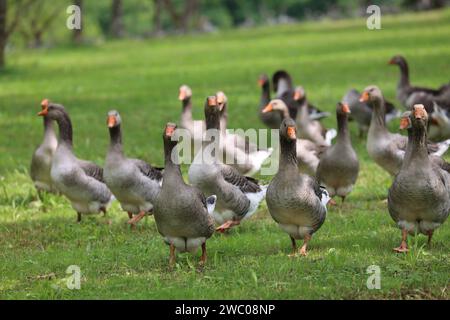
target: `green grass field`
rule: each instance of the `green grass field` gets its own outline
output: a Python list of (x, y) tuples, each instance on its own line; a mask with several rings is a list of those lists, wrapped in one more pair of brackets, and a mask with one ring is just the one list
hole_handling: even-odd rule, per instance
[[(259, 74), (283, 68), (291, 72), (296, 83), (304, 84), (311, 100), (321, 108), (332, 112), (336, 103), (349, 88), (377, 84), (388, 98), (395, 101), (395, 90), (399, 70), (386, 64), (393, 54), (404, 54), (410, 62), (412, 82), (428, 86), (436, 86), (449, 81), (450, 55), (450, 9), (444, 11), (382, 18), (382, 30), (368, 31), (364, 19), (321, 22), (233, 31), (215, 34), (137, 41), (129, 40), (82, 48), (65, 47), (38, 51), (15, 52), (8, 55), (8, 67), (0, 76), (0, 299), (239, 299), (330, 299), (449, 298), (450, 250), (450, 226), (448, 222), (437, 231), (431, 247), (427, 247), (425, 236), (410, 238), (411, 251), (405, 255), (394, 254), (391, 249), (400, 243), (400, 232), (389, 216), (384, 201), (392, 179), (368, 158), (364, 141), (357, 139), (357, 128), (352, 124), (353, 142), (361, 161), (360, 175), (355, 189), (344, 205), (330, 208), (325, 224), (312, 238), (308, 258), (288, 258), (291, 249), (289, 237), (279, 229), (268, 213), (264, 202), (256, 215), (226, 235), (215, 234), (208, 242), (209, 260), (202, 273), (197, 270), (198, 255), (179, 255), (176, 268), (170, 270), (168, 266), (169, 250), (157, 232), (153, 217), (146, 218), (134, 232), (126, 226), (127, 216), (115, 202), (106, 218), (99, 216), (84, 217), (81, 224), (75, 223), (76, 215), (64, 197), (48, 196), (39, 201), (27, 172), (32, 152), (42, 139), (42, 121), (36, 115), (43, 97), (64, 104), (73, 118), (75, 152), (79, 157), (103, 164), (109, 139), (106, 123), (106, 112), (117, 107), (123, 119), (125, 151), (130, 156), (143, 158), (156, 165), (163, 165), (161, 133), (166, 122), (179, 120), (181, 107), (177, 98), (179, 85), (188, 83), (194, 91), (195, 118), (202, 118), (204, 98), (220, 89), (229, 95), (229, 128), (262, 128), (257, 113), (260, 91), (256, 81)], [(66, 267), (78, 264), (82, 273), (81, 290), (68, 290), (65, 285)], [(381, 290), (368, 290), (366, 268), (377, 264), (381, 269)], [(335, 118), (325, 119), (325, 125), (335, 127)], [(271, 177), (260, 177), (268, 182)]]

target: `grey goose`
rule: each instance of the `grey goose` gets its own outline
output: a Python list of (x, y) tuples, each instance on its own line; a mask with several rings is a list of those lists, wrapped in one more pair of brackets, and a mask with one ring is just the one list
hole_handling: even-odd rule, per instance
[(317, 171), (317, 178), (320, 184), (324, 186), (332, 197), (337, 196), (341, 197), (343, 202), (348, 194), (352, 191), (354, 185), (357, 179), (359, 171), (359, 163), (357, 155), (352, 146), (350, 135), (348, 128), (348, 117), (350, 113), (350, 107), (346, 104), (338, 103), (336, 109), (338, 132), (335, 144), (325, 150), (321, 156)]
[(59, 127), (59, 136), (58, 145), (52, 160), (51, 171), (51, 178), (57, 189), (70, 200), (72, 206), (77, 213), (77, 222), (81, 222), (81, 214), (97, 213), (102, 212), (105, 214), (110, 202), (114, 199), (111, 192), (105, 184), (103, 176), (103, 169), (94, 163), (87, 161), (78, 159), (73, 153), (72, 130), (72, 124), (69, 115), (63, 106), (55, 103), (49, 103), (43, 105), (38, 115), (47, 117), (52, 120), (56, 121)]
[(137, 222), (153, 210), (153, 205), (159, 192), (162, 181), (162, 169), (153, 167), (144, 160), (128, 158), (124, 155), (122, 141), (122, 132), (121, 127), (122, 121), (119, 113), (115, 110), (108, 111), (107, 124), (109, 129), (110, 139), (110, 144), (106, 158), (104, 169), (104, 179), (108, 187), (120, 203), (123, 210), (127, 212), (130, 219), (129, 222), (133, 228)]
[[(299, 173), (297, 167), (297, 157), (296, 142), (297, 138), (296, 134), (297, 130), (295, 121), (289, 118), (283, 120), (280, 129), (280, 161), (278, 171), (270, 183), (267, 190), (266, 200), (270, 215), (280, 227), (284, 231), (289, 234), (292, 243), (293, 251), (292, 255), (307, 255), (307, 246), (313, 234), (321, 227), (325, 220), (327, 211), (326, 205), (330, 199), (329, 195), (325, 188), (321, 187), (315, 178)], [(304, 243), (298, 252), (296, 246), (296, 239), (304, 239)]]
[(210, 136), (211, 142), (206, 136), (202, 149), (196, 156), (188, 171), (189, 180), (191, 184), (198, 187), (206, 195), (217, 195), (217, 204), (214, 213), (215, 221), (221, 225), (215, 230), (223, 232), (238, 224), (243, 220), (251, 216), (256, 210), (260, 202), (264, 199), (266, 188), (265, 186), (260, 186), (257, 180), (242, 175), (233, 167), (225, 164), (221, 161), (220, 152), (220, 109), (217, 102), (216, 96), (211, 96), (207, 98), (205, 105), (205, 113), (207, 132)]
[[(369, 156), (381, 167), (393, 176), (399, 172), (405, 153), (408, 139), (404, 136), (396, 133), (394, 134), (388, 131), (385, 122), (385, 109), (383, 97), (380, 89), (376, 86), (371, 85), (365, 88), (360, 98), (361, 102), (367, 102), (372, 105), (373, 110), (372, 117), (368, 133), (367, 141), (366, 145)], [(429, 153), (437, 156), (441, 156), (446, 152), (450, 145), (450, 140), (439, 143), (434, 143), (428, 142), (427, 147)]]
[(407, 241), (408, 234), (422, 233), (428, 236), (428, 240), (430, 244), (433, 233), (447, 218), (450, 212), (450, 165), (441, 159), (438, 163), (429, 154), (427, 148), (427, 127), (428, 115), (423, 105), (415, 105), (412, 112), (407, 112), (401, 123), (401, 128), (408, 129), (408, 143), (406, 153), (401, 168), (389, 190), (388, 207), (390, 215), (402, 232), (402, 240), (400, 246), (393, 249), (397, 252), (408, 252)]
[[(30, 169), (30, 176), (39, 195), (42, 191), (49, 192), (58, 192), (52, 182), (50, 173), (51, 167), (52, 159), (57, 147), (57, 137), (53, 125), (53, 121), (47, 116), (43, 116), (44, 132), (44, 137), (42, 142), (35, 150), (33, 154)], [(50, 102), (45, 98), (40, 105), (45, 108)]]
[(211, 237), (214, 232), (214, 221), (212, 215), (216, 201), (216, 195), (211, 195), (207, 199), (199, 189), (184, 182), (180, 169), (176, 148), (177, 142), (173, 139), (176, 128), (176, 124), (168, 123), (165, 128), (163, 135), (164, 144), (165, 166), (163, 177), (162, 187), (154, 205), (154, 216), (158, 231), (163, 237), (165, 242), (170, 246), (170, 265), (174, 264), (176, 260), (175, 251), (184, 252), (193, 252), (201, 246), (202, 249), (201, 264), (205, 263), (207, 258), (206, 245), (206, 240)]

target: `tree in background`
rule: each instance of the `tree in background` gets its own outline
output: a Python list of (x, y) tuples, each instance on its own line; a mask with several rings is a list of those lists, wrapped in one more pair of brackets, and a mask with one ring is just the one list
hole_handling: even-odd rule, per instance
[(66, 4), (59, 2), (57, 3), (44, 0), (30, 0), (31, 4), (26, 12), (21, 13), (22, 18), (20, 21), (18, 29), (21, 34), (30, 48), (40, 48), (43, 44), (43, 35), (49, 30), (56, 18), (56, 17), (65, 12)]
[[(12, 1), (4, 0), (0, 0), (0, 68), (3, 68), (5, 64), (5, 51), (7, 42), (12, 33), (15, 31), (18, 26), (23, 13), (27, 12), (28, 8), (32, 4), (32, 0), (24, 1), (26, 0), (18, 0)], [(11, 20), (8, 19), (9, 12), (8, 8), (12, 8), (11, 12)]]
[(120, 38), (124, 36), (125, 35), (123, 21), (123, 5), (122, 0), (112, 0), (111, 11), (111, 23), (110, 32), (112, 36), (116, 38)]
[(199, 0), (186, 0), (184, 7), (180, 13), (177, 12), (176, 5), (170, 0), (162, 0), (171, 18), (174, 28), (184, 33), (188, 32), (189, 30), (191, 19), (194, 16), (199, 12)]

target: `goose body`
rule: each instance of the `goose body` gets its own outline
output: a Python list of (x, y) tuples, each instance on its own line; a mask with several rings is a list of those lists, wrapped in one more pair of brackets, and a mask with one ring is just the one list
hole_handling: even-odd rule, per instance
[(352, 146), (349, 132), (347, 126), (350, 109), (348, 105), (339, 103), (337, 107), (337, 117), (338, 131), (336, 143), (325, 151), (321, 156), (317, 171), (317, 178), (321, 185), (325, 187), (331, 197), (336, 195), (341, 197), (343, 201), (347, 195), (351, 192), (358, 176), (359, 170), (359, 163), (357, 155)]
[(450, 113), (448, 113), (438, 105), (434, 102), (434, 109), (432, 113), (431, 112), (431, 117), (433, 121), (433, 125), (429, 126), (429, 133), (428, 135), (431, 141), (441, 141), (446, 139), (450, 139)]
[(53, 126), (53, 121), (45, 116), (43, 117), (44, 127), (44, 138), (41, 144), (36, 149), (33, 154), (30, 169), (30, 175), (38, 192), (42, 191), (51, 192), (55, 192), (57, 191), (51, 179), (50, 173), (52, 160), (57, 147), (57, 138)]
[(47, 116), (58, 123), (60, 134), (58, 145), (53, 157), (50, 174), (53, 182), (58, 190), (69, 199), (74, 209), (78, 215), (78, 221), (81, 221), (81, 214), (99, 213), (100, 211), (105, 212), (113, 198), (111, 193), (104, 182), (102, 168), (91, 162), (79, 159), (74, 155), (72, 147), (72, 126), (69, 116), (64, 107), (60, 105), (47, 103), (42, 105), (43, 109), (39, 115)]
[[(188, 176), (191, 184), (198, 187), (206, 195), (217, 195), (217, 202), (214, 214), (215, 221), (223, 225), (216, 230), (223, 231), (239, 223), (244, 219), (250, 217), (256, 210), (260, 202), (264, 199), (265, 193), (265, 187), (259, 185), (256, 180), (242, 175), (233, 167), (222, 163), (218, 157), (214, 155), (210, 156), (207, 153), (211, 147), (220, 148), (220, 144), (217, 140), (210, 143), (204, 142), (204, 147), (196, 156), (189, 169)], [(205, 108), (205, 113), (207, 128), (210, 133), (215, 134), (215, 139), (220, 139), (220, 131), (219, 108), (217, 104), (216, 97), (213, 96), (208, 98)]]
[(402, 231), (402, 244), (394, 251), (401, 252), (407, 251), (406, 238), (408, 234), (422, 233), (428, 235), (430, 241), (433, 233), (447, 218), (450, 212), (450, 165), (443, 162), (438, 166), (428, 153), (426, 145), (426, 129), (428, 117), (423, 105), (416, 105), (411, 112), (407, 113), (404, 122), (408, 123), (408, 137), (408, 146), (402, 166), (389, 191), (388, 202), (389, 213)]
[(133, 214), (140, 214), (133, 220), (129, 220), (132, 225), (142, 218), (146, 213), (150, 213), (153, 209), (153, 205), (160, 190), (162, 181), (162, 174), (161, 169), (156, 169), (146, 162), (139, 159), (134, 159), (128, 158), (124, 155), (122, 145), (121, 122), (121, 117), (117, 111), (113, 110), (108, 113), (108, 125), (110, 133), (110, 146), (106, 158), (104, 170), (104, 179), (108, 187), (120, 203), (123, 210), (129, 213), (130, 219)]
[[(402, 135), (390, 133), (386, 127), (385, 123), (384, 108), (384, 104), (381, 92), (379, 88), (375, 86), (368, 86), (363, 93), (360, 99), (372, 104), (373, 108), (373, 112), (368, 134), (366, 147), (369, 155), (377, 164), (393, 176), (397, 174), (402, 164), (406, 149), (408, 138)], [(442, 156), (446, 151), (450, 145), (450, 141), (446, 141), (439, 143), (427, 143), (428, 153), (438, 156)]]
[(306, 247), (311, 237), (321, 226), (325, 220), (327, 210), (326, 205), (329, 199), (328, 192), (319, 186), (318, 182), (313, 178), (307, 175), (299, 174), (297, 169), (296, 132), (296, 127), (295, 122), (291, 119), (285, 119), (281, 125), (280, 132), (280, 162), (278, 171), (270, 183), (267, 190), (266, 200), (270, 214), (275, 221), (291, 238), (295, 255), (296, 251), (295, 239), (305, 239), (304, 246), (300, 249), (300, 254), (306, 255)]
[(173, 150), (176, 146), (177, 142), (171, 139), (176, 126), (169, 123), (166, 127), (164, 135), (165, 168), (163, 176), (162, 188), (156, 200), (154, 208), (154, 215), (158, 231), (163, 237), (165, 242), (170, 245), (171, 264), (175, 263), (175, 250), (182, 252), (194, 252), (200, 245), (202, 248), (202, 256), (201, 263), (206, 263), (206, 241), (214, 232), (214, 221), (212, 215), (215, 206), (216, 198), (215, 194), (207, 198), (199, 189), (184, 182), (177, 160), (172, 157)]

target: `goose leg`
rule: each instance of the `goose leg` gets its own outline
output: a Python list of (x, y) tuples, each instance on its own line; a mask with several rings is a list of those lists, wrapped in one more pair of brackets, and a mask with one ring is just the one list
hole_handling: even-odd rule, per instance
[(202, 266), (206, 264), (207, 259), (206, 242), (204, 242), (201, 247), (202, 247), (202, 257), (201, 255), (200, 265)]
[(77, 212), (77, 223), (80, 223), (81, 221), (81, 213), (79, 212)]
[(139, 214), (132, 218), (128, 221), (129, 224), (134, 225), (144, 217), (146, 213), (144, 212), (146, 211), (141, 211)]
[(169, 266), (172, 267), (174, 266), (176, 261), (175, 250), (175, 246), (172, 244), (170, 244), (170, 251)]
[(345, 202), (346, 196), (341, 196), (342, 202), (342, 204)]
[(291, 257), (295, 257), (297, 252), (297, 248), (296, 241), (293, 237), (290, 237), (293, 251), (292, 252), (292, 253), (287, 256)]
[(402, 238), (401, 245), (398, 247), (393, 249), (395, 252), (400, 253), (405, 253), (409, 251), (408, 247), (407, 246), (407, 237), (408, 233), (406, 229), (402, 229)]
[(428, 237), (428, 241), (427, 242), (428, 246), (431, 246), (431, 242), (433, 234), (433, 231), (428, 231), (427, 233)]
[(300, 255), (305, 256), (307, 255), (307, 246), (311, 238), (311, 235), (308, 235), (308, 234), (304, 236), (304, 242), (301, 248), (300, 247), (299, 253)]
[(240, 224), (240, 221), (238, 220), (229, 220), (220, 226), (216, 228), (216, 231), (222, 233), (232, 228), (232, 227)]
[(103, 214), (104, 217), (106, 217), (106, 214), (107, 212), (105, 207), (101, 207), (100, 210)]
[(133, 216), (131, 212), (127, 212), (128, 216), (130, 220), (134, 217)]

